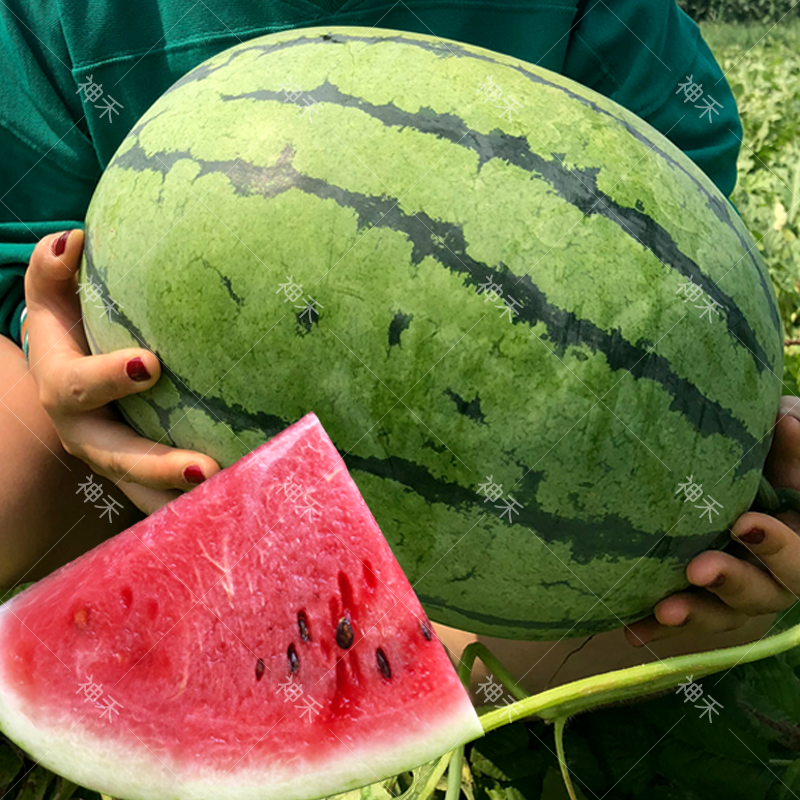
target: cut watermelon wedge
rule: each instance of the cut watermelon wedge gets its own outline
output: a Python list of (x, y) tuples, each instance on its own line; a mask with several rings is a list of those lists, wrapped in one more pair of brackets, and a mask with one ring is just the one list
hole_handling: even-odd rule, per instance
[(423, 763), (481, 735), (481, 724), (424, 612), (343, 463), (316, 417), (310, 414), (266, 444), (133, 527), (47, 577), (0, 607), (0, 728), (42, 764), (76, 782), (127, 800), (252, 800), (316, 798), (367, 784)]

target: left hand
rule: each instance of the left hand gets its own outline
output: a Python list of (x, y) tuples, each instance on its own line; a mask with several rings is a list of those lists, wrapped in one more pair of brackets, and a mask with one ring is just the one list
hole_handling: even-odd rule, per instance
[[(762, 513), (746, 512), (730, 527), (736, 555), (715, 550), (703, 552), (687, 565), (687, 579), (696, 589), (669, 596), (655, 606), (654, 615), (625, 627), (625, 637), (631, 645), (640, 646), (686, 632), (721, 633), (739, 628), (751, 617), (779, 612), (791, 606), (800, 596), (800, 514), (793, 512), (779, 514), (777, 518)], [(800, 399), (786, 396), (782, 399), (774, 436), (764, 473), (773, 486), (800, 489)]]

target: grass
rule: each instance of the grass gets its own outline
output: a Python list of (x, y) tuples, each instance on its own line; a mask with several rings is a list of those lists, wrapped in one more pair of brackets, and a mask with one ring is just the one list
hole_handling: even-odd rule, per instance
[[(754, 238), (771, 274), (778, 298), (787, 339), (800, 340), (800, 21), (772, 26), (711, 23), (701, 25), (702, 32), (727, 77), (736, 98), (744, 128), (743, 142), (738, 164), (739, 180), (732, 198)], [(800, 346), (787, 346), (785, 360), (784, 393), (798, 394), (798, 381), (800, 377)]]

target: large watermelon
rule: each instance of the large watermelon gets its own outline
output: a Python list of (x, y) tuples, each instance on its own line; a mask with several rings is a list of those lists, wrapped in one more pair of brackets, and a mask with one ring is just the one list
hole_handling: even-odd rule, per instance
[(77, 782), (125, 800), (287, 800), (319, 797), (372, 782), (428, 761), (483, 733), (467, 694), (397, 562), (319, 421), (311, 415), (201, 486), (43, 580), (0, 607), (0, 728), (43, 765)]
[(709, 179), (662, 135), (612, 101), (557, 75), (494, 52), (428, 36), (386, 30), (319, 28), (283, 32), (243, 43), (200, 65), (167, 91), (131, 131), (106, 169), (88, 211), (83, 282), (94, 282), (118, 307), (102, 315), (88, 302), (85, 321), (94, 352), (142, 344), (161, 357), (165, 374), (153, 390), (123, 401), (124, 415), (147, 437), (206, 452), (226, 466), (312, 409), (319, 415), (433, 620), (497, 636), (545, 639), (604, 631), (641, 618), (660, 597), (685, 586), (685, 564), (700, 551), (727, 541), (726, 528), (753, 501), (780, 395), (781, 328), (769, 277), (739, 217)]

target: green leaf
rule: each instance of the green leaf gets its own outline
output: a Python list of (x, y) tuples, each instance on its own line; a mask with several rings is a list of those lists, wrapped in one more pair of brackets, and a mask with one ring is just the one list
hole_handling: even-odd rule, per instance
[(576, 718), (565, 730), (565, 752), (574, 784), (581, 787), (587, 795), (604, 795), (613, 785), (615, 793), (641, 796), (657, 772), (657, 744), (663, 734), (659, 729), (648, 723), (638, 711), (638, 705), (607, 708), (600, 714), (590, 714)]
[(54, 774), (42, 766), (38, 765), (30, 770), (22, 782), (18, 793), (15, 800), (43, 800), (51, 783), (54, 779)]
[[(546, 766), (546, 754), (540, 747), (532, 751), (528, 731), (524, 722), (517, 722), (491, 732), (487, 735), (473, 743), (470, 755), (470, 762), (474, 771), (504, 781), (509, 781), (545, 772)], [(554, 746), (551, 740), (550, 749)]]
[(48, 800), (69, 800), (79, 787), (75, 784), (65, 778), (58, 776), (51, 788)]
[(28, 582), (9, 589), (4, 589), (0, 588), (0, 604), (4, 603), (34, 584), (36, 582)]
[(750, 763), (737, 759), (727, 759), (698, 749), (671, 738), (665, 741), (659, 752), (659, 765), (663, 775), (676, 784), (695, 793), (704, 800), (717, 800), (721, 798), (740, 798), (748, 800), (763, 800), (774, 781), (774, 776), (760, 763)]
[(786, 768), (782, 777), (781, 781), (770, 794), (770, 800), (796, 800), (800, 793), (800, 758)]
[(23, 764), (22, 758), (6, 743), (0, 743), (0, 786), (6, 786), (14, 781), (22, 768)]
[[(551, 767), (545, 776), (542, 786), (541, 800), (570, 800), (567, 790), (560, 772), (557, 768)], [(575, 786), (574, 789), (579, 800), (585, 800), (586, 796), (581, 791), (580, 786)]]

